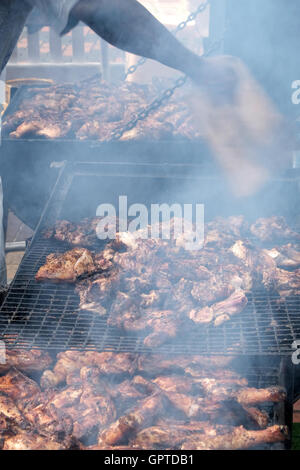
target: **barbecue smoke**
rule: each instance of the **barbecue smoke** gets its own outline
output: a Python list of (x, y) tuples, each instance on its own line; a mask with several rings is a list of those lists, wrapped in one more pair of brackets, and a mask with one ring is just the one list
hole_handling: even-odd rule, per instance
[[(281, 121), (281, 117), (273, 105), (242, 64), (234, 60), (234, 68), (238, 76), (238, 89), (235, 103), (224, 104), (213, 103), (203, 89), (193, 88), (191, 99), (191, 114), (209, 148), (200, 152), (190, 161), (190, 147), (187, 141), (182, 166), (172, 165), (172, 155), (157, 155), (159, 161), (168, 162), (159, 168), (148, 159), (149, 145), (139, 146), (139, 153), (147, 156), (147, 165), (140, 167), (137, 162), (139, 158), (130, 154), (125, 158), (131, 158), (130, 172), (121, 163), (108, 171), (105, 167), (91, 166), (89, 170), (76, 175), (62, 205), (61, 218), (77, 222), (86, 217), (95, 217), (98, 206), (103, 203), (112, 205), (117, 208), (119, 196), (127, 195), (128, 204), (143, 204), (150, 209), (151, 204), (204, 204), (206, 223), (211, 222), (217, 215), (225, 217), (243, 215), (247, 222), (252, 222), (260, 216), (287, 215), (297, 206), (294, 196), (295, 185), (286, 186), (282, 181), (272, 180), (274, 166), (278, 168), (279, 161), (284, 162), (283, 154), (276, 148), (275, 154), (273, 137)], [(111, 394), (118, 405), (118, 413), (105, 411), (108, 423), (104, 423), (103, 430), (119, 416), (140, 412), (135, 402), (149, 398), (153, 399), (151, 414), (156, 420), (143, 416), (145, 427), (150, 427), (154, 422), (172, 427), (176, 421), (182, 421), (186, 425), (197, 419), (207, 420), (208, 424), (215, 422), (219, 425), (244, 425), (250, 415), (232, 397), (206, 414), (202, 402), (196, 399), (204, 395), (206, 382), (191, 384), (191, 408), (185, 404), (189, 401), (181, 390), (162, 392), (164, 381), (171, 379), (188, 382), (193, 377), (202, 380), (219, 373), (223, 381), (222, 373), (235, 360), (222, 356), (218, 364), (206, 357), (207, 364), (201, 364), (201, 356), (192, 357), (193, 347), (183, 347), (193, 336), (194, 326), (190, 321), (189, 328), (179, 331), (180, 355), (172, 356), (168, 343), (159, 348), (165, 354), (153, 358), (147, 370), (146, 359), (152, 356), (133, 354), (117, 373), (103, 370), (104, 358), (97, 364), (93, 352), (87, 357), (79, 356), (69, 360), (75, 371), (74, 375), (66, 376), (55, 386), (80, 385), (87, 393), (85, 403), (92, 402), (94, 390), (105, 399)], [(37, 220), (36, 214), (40, 212), (50, 193), (49, 179), (55, 179), (56, 170), (49, 170), (49, 163), (57, 158), (50, 148), (40, 144), (40, 155), (26, 155), (21, 159), (18, 145), (13, 150), (5, 178), (18, 216), (34, 228)], [(178, 257), (171, 260), (168, 273), (175, 275), (163, 293), (163, 306), (166, 310), (171, 304), (177, 314), (181, 307), (186, 307), (186, 298), (181, 299), (174, 286), (185, 288), (186, 283), (195, 281), (194, 274), (199, 267), (192, 263), (192, 254), (183, 273)], [(230, 331), (236, 333), (235, 326), (222, 326), (209, 331), (212, 343), (221, 355), (224, 350), (224, 333)], [(146, 282), (143, 268), (152, 267), (154, 274), (159, 264), (152, 266), (151, 251), (148, 259), (143, 260), (146, 249), (141, 254), (142, 259), (136, 279), (125, 280), (136, 284)], [(114, 289), (108, 306), (124, 301), (124, 308), (116, 321), (121, 321), (128, 313), (127, 297)], [(109, 165), (119, 151), (107, 145), (100, 157)], [(99, 430), (96, 424), (97, 431), (90, 428), (87, 436), (83, 436), (85, 444), (97, 444)], [(78, 161), (88, 158), (80, 146), (72, 146), (72, 157)], [(200, 274), (204, 276), (224, 266), (220, 256), (214, 264)], [(99, 344), (99, 331), (96, 327), (89, 332), (91, 343)], [(244, 379), (247, 360), (241, 359), (239, 364), (241, 376), (234, 380)], [(123, 348), (133, 339), (135, 333), (123, 332)], [(204, 327), (197, 341), (207, 345), (208, 331)], [(116, 343), (116, 336), (105, 338), (113, 350)], [(148, 302), (152, 286), (148, 286), (143, 294)], [(218, 257), (218, 244), (211, 251), (212, 256)], [(164, 338), (165, 332), (162, 325), (156, 332)], [(220, 239), (225, 238), (227, 228), (219, 231)], [(215, 159), (214, 165), (209, 161), (211, 150)], [(144, 338), (142, 334), (135, 344), (141, 345)], [(56, 375), (43, 374), (44, 381)], [(89, 158), (94, 159), (98, 152), (92, 151)], [(20, 182), (14, 191), (17, 173)], [(241, 40), (246, 49), (251, 48), (250, 42), (246, 44)], [(111, 433), (101, 437), (112, 440)], [(228, 231), (230, 240), (230, 229), (235, 229), (233, 221)], [(155, 344), (150, 351), (154, 354), (157, 350)], [(208, 315), (214, 315), (209, 304)], [(206, 294), (212, 294), (213, 289), (209, 287)], [(176, 254), (183, 255), (180, 246)], [(184, 362), (184, 352), (190, 355)], [(237, 349), (241, 346), (238, 334)], [(159, 286), (166, 280), (162, 277)], [(76, 405), (72, 411), (76, 416)], [(156, 379), (161, 377), (159, 386)], [(264, 8), (259, 1), (259, 9)]]

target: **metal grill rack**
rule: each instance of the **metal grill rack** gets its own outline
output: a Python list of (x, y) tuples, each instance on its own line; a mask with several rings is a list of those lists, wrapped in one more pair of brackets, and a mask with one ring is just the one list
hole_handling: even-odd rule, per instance
[[(0, 330), (8, 348), (20, 349), (25, 347), (51, 349), (107, 350), (146, 353), (150, 350), (143, 345), (143, 337), (125, 334), (118, 330), (108, 326), (105, 319), (92, 312), (82, 311), (78, 308), (79, 300), (72, 287), (59, 285), (39, 283), (34, 280), (35, 273), (44, 262), (46, 255), (52, 252), (64, 252), (68, 247), (55, 243), (50, 243), (40, 239), (30, 249), (24, 259), (0, 311)], [(300, 335), (300, 320), (294, 319), (300, 307), (300, 299), (292, 299), (284, 303), (277, 303), (279, 298), (260, 291), (250, 293), (248, 306), (241, 315), (227, 324), (217, 328), (210, 326), (204, 329), (195, 329), (188, 331), (182, 336), (186, 339), (168, 343), (154, 350), (155, 352), (185, 354), (241, 354), (246, 355), (269, 354), (290, 354), (293, 341)]]
[[(6, 343), (8, 348), (40, 348), (51, 350), (79, 349), (125, 351), (141, 353), (150, 351), (143, 345), (143, 338), (128, 334), (108, 326), (105, 319), (94, 313), (78, 310), (79, 299), (71, 286), (37, 283), (34, 278), (38, 269), (45, 261), (47, 255), (54, 252), (65, 252), (70, 246), (44, 239), (41, 234), (44, 228), (53, 225), (55, 221), (64, 218), (71, 220), (95, 215), (98, 202), (115, 202), (117, 195), (130, 193), (134, 201), (150, 203), (157, 188), (163, 189), (164, 198), (170, 193), (172, 198), (172, 185), (179, 186), (184, 182), (202, 184), (205, 188), (205, 179), (196, 175), (197, 166), (170, 165), (91, 163), (78, 163), (67, 163), (62, 170), (37, 228), (35, 234), (0, 310), (0, 332)], [(249, 301), (245, 310), (230, 322), (219, 327), (191, 328), (183, 333), (176, 342), (170, 342), (154, 350), (157, 352), (199, 354), (290, 355), (293, 341), (300, 337), (300, 298), (296, 297), (283, 301), (276, 295), (263, 291), (254, 291), (248, 295)], [(240, 207), (235, 207), (236, 212), (240, 214)], [(232, 204), (228, 204), (228, 208), (232, 209)]]

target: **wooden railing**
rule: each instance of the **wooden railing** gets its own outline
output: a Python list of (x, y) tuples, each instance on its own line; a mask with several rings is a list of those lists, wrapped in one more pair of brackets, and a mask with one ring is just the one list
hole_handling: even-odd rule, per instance
[[(52, 27), (46, 27), (39, 31), (33, 31), (32, 25), (27, 25), (24, 29), (22, 36), (18, 44), (13, 53), (7, 69), (7, 79), (26, 78), (49, 78), (58, 81), (70, 81), (79, 80), (100, 73), (105, 80), (111, 80), (121, 78), (124, 73), (125, 67), (125, 61), (120, 60), (116, 63), (111, 62), (111, 52), (112, 48), (104, 41), (86, 27), (80, 25), (76, 27), (66, 36), (60, 37)], [(46, 48), (47, 53), (43, 52)]]

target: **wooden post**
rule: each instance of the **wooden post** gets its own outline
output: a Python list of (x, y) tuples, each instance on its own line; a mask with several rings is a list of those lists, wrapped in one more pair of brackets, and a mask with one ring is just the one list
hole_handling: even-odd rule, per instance
[(105, 81), (109, 81), (109, 60), (108, 43), (105, 41), (101, 39), (100, 41), (101, 47), (101, 60), (102, 66), (103, 78)]
[(54, 62), (58, 61), (59, 63), (62, 59), (62, 44), (60, 36), (56, 33), (56, 31), (51, 28), (50, 29), (50, 35), (49, 39), (50, 43), (50, 51), (51, 57)]
[(30, 27), (28, 27), (27, 30), (28, 50), (28, 57), (29, 61), (34, 62), (38, 61), (40, 56), (39, 34), (39, 32), (38, 31), (33, 33), (30, 32)]
[(79, 61), (80, 62), (82, 62), (84, 58), (84, 40), (83, 27), (79, 26), (76, 26), (72, 31), (72, 40), (73, 58)]

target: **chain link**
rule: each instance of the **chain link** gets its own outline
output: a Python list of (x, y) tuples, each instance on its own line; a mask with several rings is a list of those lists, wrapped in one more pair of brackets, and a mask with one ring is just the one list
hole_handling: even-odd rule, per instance
[[(208, 6), (210, 2), (210, 0), (206, 0), (198, 6), (197, 10), (189, 14), (186, 20), (181, 22), (172, 32), (175, 36), (177, 34), (184, 29), (191, 22), (195, 20), (198, 15), (205, 11)], [(130, 66), (125, 74), (124, 78), (124, 82), (128, 77), (129, 75), (134, 74), (139, 67), (146, 63), (147, 59), (143, 57), (138, 60), (138, 62), (134, 65)]]
[(186, 82), (188, 78), (187, 76), (183, 76), (176, 80), (175, 84), (170, 88), (165, 90), (161, 96), (152, 101), (150, 105), (138, 112), (136, 116), (124, 126), (118, 129), (112, 133), (111, 141), (115, 141), (118, 140), (127, 132), (135, 128), (138, 123), (139, 122), (144, 120), (148, 117), (151, 112), (156, 110), (166, 103), (173, 95), (176, 89), (182, 87)]
[[(111, 141), (117, 141), (127, 132), (135, 128), (139, 122), (145, 120), (149, 116), (151, 112), (156, 110), (166, 103), (173, 95), (175, 91), (185, 85), (188, 79), (188, 76), (182, 76), (176, 80), (173, 86), (165, 90), (160, 97), (151, 102), (148, 106), (139, 111), (135, 117), (122, 127), (114, 131), (111, 136)], [(222, 36), (212, 44), (206, 52), (201, 57), (206, 57), (210, 55), (221, 46), (225, 35), (225, 31)]]

